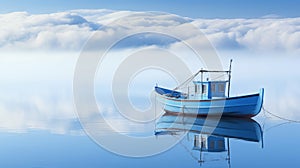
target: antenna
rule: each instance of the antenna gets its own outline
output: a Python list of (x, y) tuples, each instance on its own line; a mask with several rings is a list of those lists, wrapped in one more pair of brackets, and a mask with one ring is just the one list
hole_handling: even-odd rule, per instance
[(229, 98), (230, 91), (231, 77), (231, 70), (232, 60), (231, 58), (230, 63), (228, 74), (228, 79), (229, 77), (228, 82), (228, 87), (227, 91), (228, 91), (227, 95)]

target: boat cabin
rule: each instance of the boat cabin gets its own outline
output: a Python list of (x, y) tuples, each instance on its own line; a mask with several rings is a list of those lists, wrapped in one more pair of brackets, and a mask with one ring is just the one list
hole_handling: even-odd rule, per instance
[(226, 97), (226, 88), (228, 81), (193, 81), (194, 85), (194, 91), (195, 95), (194, 96), (195, 98), (206, 99), (210, 99), (220, 97), (220, 98), (225, 97)]
[(223, 137), (215, 136), (209, 135), (211, 136), (206, 136), (200, 135), (202, 136), (196, 135), (194, 135), (194, 143), (193, 150), (198, 150), (208, 152), (222, 152), (226, 151), (225, 144), (225, 138)]
[(217, 155), (224, 154), (227, 150), (227, 155), (226, 160), (228, 160), (229, 168), (230, 166), (230, 153), (229, 142), (229, 138), (227, 138), (227, 148), (226, 150), (225, 143), (225, 137), (219, 136), (210, 135), (202, 134), (195, 134), (194, 137), (194, 144), (192, 149), (200, 152), (200, 157), (198, 161), (200, 164), (201, 166), (201, 163), (205, 162), (204, 155), (201, 153), (205, 152), (219, 154)]

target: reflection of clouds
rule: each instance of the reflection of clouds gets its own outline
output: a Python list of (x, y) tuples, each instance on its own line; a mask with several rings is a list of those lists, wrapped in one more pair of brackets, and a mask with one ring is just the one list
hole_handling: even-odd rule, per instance
[[(23, 53), (19, 52), (14, 53), (10, 52), (1, 57), (0, 68), (0, 76), (1, 80), (0, 85), (0, 127), (1, 131), (5, 131), (24, 132), (32, 130), (46, 130), (55, 133), (65, 133), (78, 134), (82, 133), (81, 127), (76, 114), (74, 110), (73, 103), (72, 87), (73, 69), (76, 62), (76, 57), (77, 53), (63, 52), (48, 53), (42, 52), (27, 52)], [(99, 110), (106, 118), (106, 122), (110, 123), (117, 131), (125, 133), (132, 132), (141, 132), (145, 130), (143, 125), (137, 125), (133, 122), (128, 122), (122, 117), (118, 113), (106, 99), (102, 100), (100, 94), (100, 105)], [(98, 120), (87, 112), (86, 115), (91, 122), (105, 122)], [(89, 107), (89, 101), (84, 104)], [(110, 95), (109, 91), (107, 94)]]
[(0, 99), (0, 127), (2, 131), (11, 131), (24, 132), (32, 130), (46, 130), (54, 133), (63, 134), (67, 133), (76, 134), (81, 133), (81, 128), (79, 123), (74, 113), (73, 106), (71, 99), (71, 95), (63, 95), (60, 93), (53, 90), (46, 94), (41, 93), (39, 94), (29, 92), (20, 94), (21, 93), (13, 93), (14, 91), (9, 92), (9, 91), (3, 92), (11, 95), (6, 96), (2, 95)]
[[(7, 132), (25, 132), (37, 130), (43, 130), (58, 134), (70, 134), (79, 135), (83, 133), (80, 123), (74, 110), (72, 93), (68, 90), (72, 87), (62, 86), (62, 88), (52, 88), (45, 91), (46, 88), (38, 87), (31, 88), (30, 86), (26, 86), (25, 91), (21, 92), (10, 90), (0, 91), (3, 93), (0, 97), (0, 131)], [(99, 100), (99, 112), (104, 116), (105, 120), (100, 119), (93, 115), (94, 113), (89, 114), (88, 111), (85, 116), (91, 125), (96, 124), (97, 126), (102, 125), (103, 127), (96, 128), (103, 134), (107, 134), (111, 133), (111, 129), (104, 128), (106, 122), (117, 132), (128, 134), (138, 134), (147, 132), (153, 134), (153, 123), (149, 124), (142, 124), (130, 121), (121, 116), (119, 112), (114, 108), (112, 102), (101, 104), (102, 100)], [(90, 106), (88, 102), (85, 102), (86, 106)]]
[[(102, 109), (101, 107), (99, 112), (100, 112), (104, 119), (104, 121), (99, 119), (94, 120), (94, 122), (105, 122), (115, 131), (120, 133), (129, 134), (139, 134), (139, 133), (143, 134), (152, 135), (155, 125), (154, 121), (152, 122), (142, 123), (133, 121), (124, 117), (121, 113), (123, 110), (127, 110), (126, 109), (122, 109), (122, 111), (118, 111), (114, 106), (112, 101), (111, 103), (103, 104), (102, 105)], [(101, 100), (98, 100), (98, 104), (101, 104)], [(105, 134), (106, 130), (100, 130)]]

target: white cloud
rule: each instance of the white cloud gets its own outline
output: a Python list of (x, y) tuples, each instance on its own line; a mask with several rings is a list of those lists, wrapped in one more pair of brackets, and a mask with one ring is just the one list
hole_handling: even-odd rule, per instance
[(271, 19), (263, 19), (230, 19), (200, 20), (196, 20), (195, 22), (206, 34), (213, 44), (220, 48), (225, 47), (230, 47), (229, 49), (233, 48), (233, 49), (241, 47), (256, 50), (299, 50), (300, 48), (299, 44), (300, 22), (300, 18), (293, 18)]
[[(146, 27), (154, 31), (164, 29), (168, 29), (172, 32), (176, 26), (177, 30), (181, 26), (181, 34), (186, 34), (186, 40), (197, 41), (193, 40), (197, 37), (192, 30), (187, 29), (184, 25), (192, 22), (196, 26), (205, 33), (214, 46), (218, 49), (239, 49), (244, 48), (256, 50), (300, 50), (300, 18), (289, 18), (267, 17), (252, 19), (193, 19), (164, 13), (146, 12), (116, 11), (100, 9), (101, 10), (75, 10), (56, 13), (44, 14), (31, 14), (24, 12), (9, 13), (0, 15), (0, 21), (2, 26), (0, 28), (0, 48), (33, 49), (80, 50), (93, 32), (98, 31), (100, 35), (97, 41), (99, 47), (108, 40), (113, 40), (117, 35), (124, 34), (129, 34), (136, 30), (140, 30)], [(120, 20), (119, 25), (106, 25), (117, 19), (124, 17), (128, 16)], [(172, 43), (175, 41), (167, 41), (167, 43)], [(137, 45), (142, 41), (136, 41)], [(159, 45), (159, 39), (156, 39)]]
[(31, 15), (25, 12), (16, 12), (14, 13), (4, 14), (0, 15), (0, 22), (4, 25), (0, 27), (0, 45), (2, 48), (33, 49), (79, 49), (83, 46), (84, 42), (89, 36), (91, 32), (98, 29), (101, 25), (96, 23), (90, 22), (80, 16), (76, 14), (71, 12), (67, 12), (48, 14)]

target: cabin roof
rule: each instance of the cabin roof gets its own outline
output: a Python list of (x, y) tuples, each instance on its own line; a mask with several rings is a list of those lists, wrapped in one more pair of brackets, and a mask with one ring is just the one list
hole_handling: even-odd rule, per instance
[(224, 81), (193, 81), (194, 84), (205, 83), (203, 84), (212, 83), (225, 83), (230, 81), (226, 80)]

